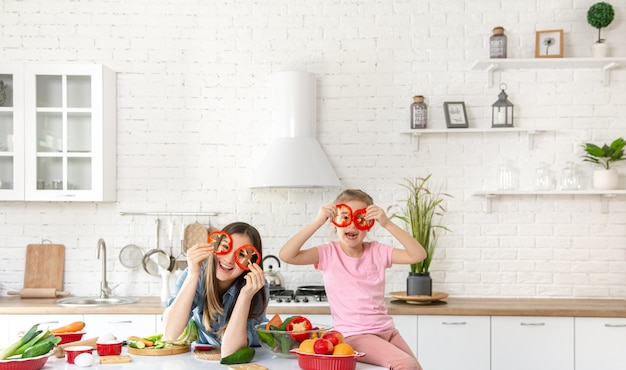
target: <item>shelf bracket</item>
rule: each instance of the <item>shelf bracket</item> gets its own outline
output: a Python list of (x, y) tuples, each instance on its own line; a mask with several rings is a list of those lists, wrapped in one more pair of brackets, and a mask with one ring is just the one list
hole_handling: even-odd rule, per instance
[(605, 214), (609, 212), (608, 207), (609, 209), (609, 199), (614, 197), (617, 195), (613, 194), (603, 194), (601, 198), (601, 213)]
[(495, 64), (490, 64), (486, 69), (488, 81), (487, 85), (489, 86), (487, 87), (493, 87), (493, 78), (494, 72), (497, 68), (497, 65)]
[(610, 81), (610, 70), (617, 66), (617, 62), (611, 62), (602, 68), (601, 73), (602, 73), (601, 78), (604, 86), (608, 86)]
[(483, 208), (483, 212), (490, 214), (492, 211), (492, 199), (497, 198), (497, 195), (493, 194), (486, 194), (484, 195)]
[(420, 137), (419, 139), (420, 134), (416, 134), (418, 133), (411, 135), (411, 139), (412, 143), (414, 141), (415, 143), (416, 149), (419, 153), (419, 145)]

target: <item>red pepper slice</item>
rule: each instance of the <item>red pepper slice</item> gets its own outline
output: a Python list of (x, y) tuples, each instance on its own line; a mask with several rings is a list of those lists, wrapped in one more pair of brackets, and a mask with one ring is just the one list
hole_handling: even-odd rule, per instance
[(312, 325), (310, 321), (306, 317), (302, 316), (296, 316), (287, 324), (286, 331), (290, 332), (290, 336), (297, 342), (300, 343), (309, 338), (311, 334), (304, 331), (312, 330)]
[(367, 220), (365, 217), (366, 213), (366, 209), (364, 208), (358, 210), (354, 212), (353, 217), (356, 228), (360, 230), (368, 230), (372, 228), (374, 224), (375, 220)]
[(228, 232), (222, 231), (212, 231), (208, 236), (208, 241), (213, 247), (215, 255), (221, 255), (228, 254), (231, 250), (233, 245), (232, 238)]
[(346, 204), (336, 204), (336, 213), (334, 218), (332, 221), (333, 224), (338, 227), (345, 227), (349, 226), (352, 222), (352, 211), (350, 207)]
[(254, 246), (250, 245), (244, 245), (240, 247), (235, 251), (235, 262), (242, 270), (247, 271), (250, 269), (249, 266), (252, 263), (258, 263), (260, 260), (260, 254), (258, 250)]

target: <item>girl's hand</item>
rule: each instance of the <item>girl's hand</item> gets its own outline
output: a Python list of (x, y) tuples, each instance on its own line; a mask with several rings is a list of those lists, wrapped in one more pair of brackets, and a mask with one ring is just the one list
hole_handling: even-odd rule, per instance
[(265, 283), (266, 283), (263, 270), (262, 271), (261, 267), (256, 263), (249, 264), (250, 270), (244, 277), (246, 284), (242, 288), (240, 294), (243, 294), (251, 298), (261, 289), (265, 287)]
[(336, 205), (334, 204), (328, 204), (321, 207), (320, 208), (314, 222), (318, 223), (318, 224), (322, 225), (328, 220), (333, 220), (336, 214)]
[(200, 273), (202, 263), (215, 251), (211, 244), (207, 243), (198, 243), (187, 250), (187, 261), (188, 265), (189, 273)]
[(370, 220), (374, 219), (375, 220), (379, 223), (381, 227), (385, 227), (390, 221), (388, 217), (383, 209), (376, 205), (371, 205), (366, 208), (366, 214), (365, 216), (366, 220)]

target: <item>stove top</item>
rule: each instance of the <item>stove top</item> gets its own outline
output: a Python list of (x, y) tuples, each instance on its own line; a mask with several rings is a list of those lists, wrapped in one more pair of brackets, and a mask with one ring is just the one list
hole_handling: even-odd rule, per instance
[(327, 306), (328, 304), (325, 291), (319, 290), (313, 291), (306, 289), (297, 288), (296, 290), (287, 290), (277, 291), (270, 294), (270, 299), (269, 304), (273, 306), (277, 305), (308, 305)]

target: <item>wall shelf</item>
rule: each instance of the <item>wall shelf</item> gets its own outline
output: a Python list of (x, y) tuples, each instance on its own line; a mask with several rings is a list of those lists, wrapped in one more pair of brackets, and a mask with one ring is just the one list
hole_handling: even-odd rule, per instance
[(494, 59), (478, 60), (472, 67), (473, 70), (485, 70), (488, 74), (488, 86), (493, 87), (493, 73), (498, 70), (525, 69), (597, 69), (600, 73), (601, 80), (605, 86), (608, 86), (610, 81), (610, 70), (616, 68), (623, 67), (626, 63), (626, 58), (614, 58), (539, 58), (517, 59)]
[(416, 140), (416, 146), (419, 151), (419, 137), (423, 135), (452, 134), (459, 134), (482, 133), (492, 134), (499, 133), (525, 133), (527, 136), (529, 149), (534, 149), (534, 135), (540, 134), (545, 132), (554, 131), (554, 130), (514, 128), (455, 128), (453, 129), (413, 129), (409, 131), (404, 131), (400, 134), (409, 135)]
[(601, 209), (602, 213), (608, 213), (608, 200), (611, 198), (622, 195), (626, 195), (626, 190), (577, 190), (567, 191), (563, 190), (541, 191), (524, 191), (518, 190), (514, 191), (506, 190), (489, 190), (487, 191), (474, 191), (471, 195), (484, 197), (484, 204), (483, 208), (485, 213), (491, 213), (491, 202), (494, 198), (498, 198), (504, 196), (574, 196), (599, 196), (601, 199)]

